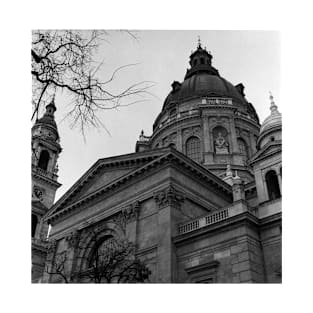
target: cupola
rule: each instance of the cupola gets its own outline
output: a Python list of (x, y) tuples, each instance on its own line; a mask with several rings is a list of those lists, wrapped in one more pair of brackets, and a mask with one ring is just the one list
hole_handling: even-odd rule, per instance
[(191, 68), (187, 70), (185, 77), (185, 79), (191, 77), (197, 73), (205, 72), (206, 73), (219, 76), (218, 70), (217, 70), (213, 67), (212, 66), (212, 57), (211, 53), (206, 50), (206, 47), (202, 49), (200, 38), (198, 40), (198, 45), (196, 51), (192, 52), (189, 58), (190, 58), (189, 63), (191, 67)]
[(258, 140), (258, 145), (261, 149), (268, 141), (281, 140), (282, 120), (282, 115), (278, 110), (278, 108), (274, 101), (273, 95), (270, 92), (270, 103), (271, 101), (270, 108), (271, 114), (265, 119), (261, 126), (260, 130), (260, 134)]

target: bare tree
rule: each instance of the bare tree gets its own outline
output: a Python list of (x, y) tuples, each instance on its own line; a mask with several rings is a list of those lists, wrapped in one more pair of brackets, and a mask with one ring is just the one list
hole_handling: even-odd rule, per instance
[[(118, 240), (112, 237), (102, 237), (94, 231), (88, 232), (92, 237), (88, 247), (85, 247), (78, 243), (76, 247), (76, 256), (70, 259), (68, 250), (57, 254), (52, 262), (50, 269), (47, 265), (45, 270), (49, 275), (59, 277), (59, 279), (65, 283), (70, 283), (84, 281), (96, 283), (127, 283), (144, 282), (148, 280), (151, 271), (135, 255), (135, 248), (133, 244), (126, 240)], [(70, 270), (72, 262), (76, 264), (80, 264), (78, 269)], [(87, 254), (83, 253), (85, 249), (89, 252)]]
[[(152, 86), (152, 82), (138, 82), (119, 92), (115, 93), (109, 91), (109, 85), (113, 80), (118, 72), (128, 66), (133, 64), (124, 65), (116, 69), (109, 78), (105, 81), (98, 77), (99, 70), (102, 66), (102, 63), (97, 63), (94, 59), (95, 52), (99, 46), (104, 40), (108, 33), (104, 31), (84, 31), (62, 30), (51, 31), (49, 30), (37, 30), (32, 32), (32, 46), (31, 50), (32, 64), (31, 68), (33, 88), (33, 108), (32, 121), (36, 116), (38, 119), (38, 112), (51, 98), (58, 89), (64, 91), (69, 95), (72, 100), (72, 106), (70, 106), (67, 116), (71, 118), (71, 126), (79, 126), (83, 132), (86, 126), (105, 126), (101, 123), (97, 112), (118, 107), (128, 105), (134, 102), (143, 101), (143, 97), (149, 93), (148, 89)], [(137, 38), (133, 32), (126, 31), (133, 38)], [(128, 99), (128, 103), (121, 103), (124, 98)]]

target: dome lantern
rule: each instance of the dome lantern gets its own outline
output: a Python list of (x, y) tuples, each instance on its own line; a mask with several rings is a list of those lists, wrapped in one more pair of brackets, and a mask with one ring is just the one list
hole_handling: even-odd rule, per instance
[(201, 45), (200, 37), (198, 37), (198, 43), (196, 51), (192, 52), (189, 58), (189, 63), (191, 67), (191, 68), (187, 70), (187, 72), (185, 76), (185, 79), (190, 77), (200, 72), (205, 72), (212, 75), (216, 75), (219, 76), (218, 71), (213, 67), (212, 66), (212, 60), (213, 56), (206, 49), (206, 48), (203, 49)]

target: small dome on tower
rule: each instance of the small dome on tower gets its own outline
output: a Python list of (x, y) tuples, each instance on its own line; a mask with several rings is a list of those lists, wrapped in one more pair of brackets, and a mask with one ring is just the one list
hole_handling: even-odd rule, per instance
[(280, 126), (281, 128), (282, 122), (282, 115), (278, 110), (278, 108), (274, 101), (272, 94), (270, 93), (271, 106), (270, 107), (271, 113), (264, 121), (261, 126), (260, 133), (261, 134), (265, 132), (265, 131), (277, 126), (279, 127)]
[(260, 130), (260, 132), (257, 143), (259, 148), (261, 148), (266, 144), (271, 141), (274, 141), (281, 140), (282, 120), (282, 115), (278, 110), (278, 108), (274, 101), (272, 94), (270, 93), (271, 106), (270, 107), (271, 112), (270, 116), (267, 117), (262, 124)]
[(55, 140), (59, 140), (59, 137), (58, 128), (54, 118), (54, 113), (57, 109), (54, 102), (54, 96), (50, 103), (46, 106), (46, 111), (42, 117), (37, 120), (36, 121), (32, 128), (32, 130), (33, 136), (40, 135), (44, 135), (48, 134), (50, 138)]
[(56, 122), (55, 121), (54, 114), (56, 110), (55, 101), (54, 96), (52, 100), (46, 107), (46, 111), (42, 117), (40, 119), (36, 120), (35, 124), (33, 126), (33, 133), (35, 134), (37, 129), (41, 128), (42, 127), (47, 128), (52, 131), (55, 135), (55, 139), (58, 140), (59, 138), (59, 136)]

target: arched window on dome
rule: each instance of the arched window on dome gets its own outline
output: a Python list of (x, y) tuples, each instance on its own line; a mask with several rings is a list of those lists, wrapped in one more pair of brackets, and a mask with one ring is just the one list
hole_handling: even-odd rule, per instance
[(200, 140), (198, 137), (194, 136), (191, 136), (186, 142), (186, 155), (192, 159), (193, 160), (199, 163), (201, 160), (201, 153), (200, 144)]
[(237, 140), (240, 154), (243, 156), (243, 161), (246, 163), (249, 157), (249, 152), (248, 147), (246, 143), (242, 138), (238, 138)]
[(36, 215), (34, 214), (32, 214), (31, 227), (31, 234), (32, 238), (35, 237), (37, 227), (38, 221), (38, 219)]
[(201, 64), (205, 64), (205, 61), (203, 57), (201, 57), (200, 60)]
[(40, 155), (40, 157), (38, 163), (38, 167), (44, 170), (47, 170), (48, 165), (50, 157), (49, 153), (47, 152), (49, 151), (43, 150)]
[(281, 197), (281, 196), (278, 179), (276, 172), (273, 170), (271, 170), (266, 173), (265, 177), (268, 193), (269, 200), (273, 200)]

